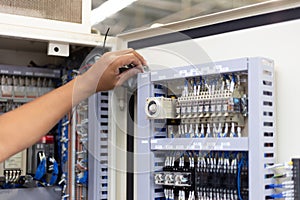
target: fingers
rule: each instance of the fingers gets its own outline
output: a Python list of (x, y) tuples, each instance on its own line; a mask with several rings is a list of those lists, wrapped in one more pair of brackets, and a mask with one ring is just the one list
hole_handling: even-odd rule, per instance
[(142, 64), (143, 65), (147, 65), (147, 63), (143, 56), (142, 56), (137, 52), (133, 49), (129, 48), (129, 49), (122, 50), (114, 52), (114, 53), (116, 56), (120, 56), (128, 54), (132, 54), (136, 56), (140, 61)]
[(131, 64), (135, 65), (135, 67), (139, 67), (141, 70), (142, 66), (142, 63), (140, 59), (135, 55), (131, 53), (132, 54), (127, 54), (119, 56), (116, 60), (113, 61), (114, 70), (117, 71), (120, 67), (125, 66)]

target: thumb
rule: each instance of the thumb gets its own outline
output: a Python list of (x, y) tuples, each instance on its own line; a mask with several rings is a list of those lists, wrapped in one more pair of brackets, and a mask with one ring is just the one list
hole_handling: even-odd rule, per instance
[(118, 86), (122, 85), (125, 81), (134, 76), (138, 74), (138, 73), (142, 73), (143, 72), (141, 68), (136, 67), (134, 68), (133, 68), (127, 71), (122, 73), (119, 75), (120, 77), (116, 85), (117, 86)]

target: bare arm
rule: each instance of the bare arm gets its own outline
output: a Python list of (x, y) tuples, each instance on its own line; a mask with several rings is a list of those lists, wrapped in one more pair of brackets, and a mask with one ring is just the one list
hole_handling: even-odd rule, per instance
[[(94, 93), (100, 91), (104, 91), (112, 89), (116, 86), (120, 85), (126, 80), (132, 76), (142, 71), (142, 65), (146, 64), (144, 58), (132, 49), (107, 53), (106, 53), (85, 73), (77, 77), (66, 85), (62, 86), (43, 96), (29, 103), (24, 105), (17, 109), (0, 116), (0, 163), (10, 156), (34, 144), (44, 135), (74, 106)], [(119, 75), (119, 67), (130, 64), (132, 63), (137, 66)]]

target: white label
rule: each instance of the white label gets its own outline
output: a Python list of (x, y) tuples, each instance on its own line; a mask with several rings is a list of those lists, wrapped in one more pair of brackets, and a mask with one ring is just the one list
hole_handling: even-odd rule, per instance
[(187, 112), (190, 113), (191, 113), (191, 106), (188, 106), (187, 108)]
[(220, 104), (219, 103), (216, 107), (216, 111), (219, 112), (223, 111), (222, 110), (222, 105)]
[(186, 113), (186, 107), (182, 107), (181, 109), (181, 113), (184, 114)]
[(5, 73), (5, 74), (9, 73), (8, 70), (0, 70), (1, 73)]
[(33, 75), (33, 72), (25, 72), (25, 75)]
[(215, 112), (215, 105), (211, 105), (211, 112)]
[(197, 113), (198, 109), (197, 105), (196, 107), (195, 105), (193, 108), (193, 113)]
[(14, 74), (20, 75), (21, 73), (21, 71), (13, 71), (13, 75)]
[(5, 161), (5, 165), (4, 168), (7, 169), (21, 169), (22, 167), (22, 156), (23, 152), (19, 152), (21, 153), (16, 154), (13, 156), (9, 158)]

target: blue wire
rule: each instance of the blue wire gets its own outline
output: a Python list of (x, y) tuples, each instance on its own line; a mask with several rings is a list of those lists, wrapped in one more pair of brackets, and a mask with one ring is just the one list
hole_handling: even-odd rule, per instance
[(269, 196), (272, 197), (274, 199), (284, 198), (285, 196), (281, 193), (277, 194), (273, 194)]
[(232, 80), (235, 84), (236, 80), (235, 82), (235, 76), (233, 72), (232, 75)]
[(38, 180), (41, 180), (44, 175), (45, 175), (46, 171), (46, 160), (44, 157), (39, 164), (36, 170), (36, 172), (34, 178)]
[(58, 168), (58, 163), (54, 160), (53, 166), (53, 170), (51, 178), (49, 182), (49, 185), (54, 185), (57, 179), (59, 171)]
[(224, 79), (226, 80), (230, 79), (228, 74), (223, 74)]
[(202, 76), (200, 76), (199, 84), (201, 89), (202, 89)]
[(238, 171), (237, 178), (237, 182), (238, 196), (239, 200), (242, 200), (241, 191), (240, 179), (241, 173), (241, 169), (243, 165), (243, 161), (244, 163), (243, 159), (245, 158), (242, 157), (238, 165)]
[(188, 81), (189, 80), (185, 79), (185, 84), (186, 88), (188, 85)]
[(225, 158), (229, 158), (229, 153), (228, 152), (224, 152), (224, 156)]
[(283, 188), (283, 184), (271, 184), (267, 186), (269, 187), (267, 188), (272, 189), (279, 188)]

